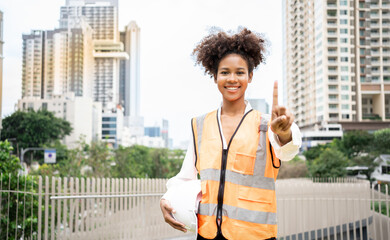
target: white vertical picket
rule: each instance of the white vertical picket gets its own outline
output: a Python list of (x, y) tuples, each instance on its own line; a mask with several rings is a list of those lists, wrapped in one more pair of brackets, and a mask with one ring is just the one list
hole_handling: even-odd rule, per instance
[(44, 214), (45, 212), (44, 221), (44, 239), (47, 240), (48, 238), (49, 219), (48, 217), (49, 215), (49, 193), (50, 195), (49, 188), (49, 178), (47, 175), (45, 178), (45, 190), (44, 194), (45, 198), (45, 205)]
[[(79, 238), (80, 238), (80, 234), (79, 236), (80, 230), (80, 221), (79, 212), (80, 204), (79, 206), (80, 199), (75, 199), (74, 202), (75, 213), (74, 220), (74, 225), (75, 223), (74, 230), (74, 235)], [(80, 195), (80, 191), (79, 187), (80, 185), (79, 178), (75, 178), (75, 182), (74, 195)]]
[[(60, 200), (58, 201), (57, 202), (57, 231), (56, 238), (59, 239), (61, 235), (62, 237), (63, 235), (63, 233), (61, 231), (61, 205), (62, 201)], [(60, 178), (58, 178), (57, 187), (57, 193), (62, 195), (61, 187), (62, 181), (62, 179)]]
[[(56, 212), (55, 204), (55, 200), (52, 199), (50, 202), (51, 204), (51, 215), (50, 232), (50, 239), (53, 240), (55, 239), (55, 210)], [(56, 195), (55, 187), (56, 179), (55, 177), (51, 177), (51, 195), (54, 196)]]
[(38, 212), (38, 239), (42, 239), (42, 178), (40, 175), (38, 178)]

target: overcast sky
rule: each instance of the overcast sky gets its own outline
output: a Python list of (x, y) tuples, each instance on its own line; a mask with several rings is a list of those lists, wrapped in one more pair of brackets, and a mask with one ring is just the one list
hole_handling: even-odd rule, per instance
[[(205, 113), (217, 108), (221, 102), (221, 97), (212, 79), (205, 75), (199, 66), (195, 66), (191, 53), (196, 44), (207, 34), (210, 27), (216, 26), (226, 30), (236, 30), (238, 26), (243, 26), (260, 33), (264, 33), (270, 43), (269, 52), (266, 63), (261, 65), (254, 73), (253, 82), (248, 86), (247, 97), (252, 98), (265, 98), (268, 103), (272, 105), (272, 88), (274, 80), (279, 80), (279, 103), (282, 99), (282, 27), (281, 0), (274, 1), (266, 0), (133, 0), (119, 0), (119, 29), (123, 30), (125, 25), (134, 19), (141, 29), (141, 71), (140, 75), (141, 83), (141, 113), (145, 118), (145, 125), (152, 125), (159, 119), (164, 118), (169, 120), (169, 134), (174, 140), (175, 146), (181, 141), (189, 139), (190, 135), (190, 118)], [(14, 111), (14, 107), (21, 94), (22, 52), (22, 33), (28, 34), (32, 30), (50, 30), (58, 27), (60, 7), (65, 5), (65, 0), (0, 0), (0, 9), (3, 13), (4, 40), (3, 85), (3, 116), (9, 115)]]

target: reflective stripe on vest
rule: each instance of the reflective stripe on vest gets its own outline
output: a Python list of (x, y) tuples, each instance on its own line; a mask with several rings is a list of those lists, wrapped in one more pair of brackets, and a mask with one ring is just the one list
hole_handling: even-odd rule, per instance
[(192, 126), (196, 159), (196, 167), (201, 177), (202, 193), (202, 199), (199, 206), (198, 219), (198, 232), (202, 237), (214, 239), (219, 231), (224, 237), (230, 240), (239, 239), (261, 239), (277, 237), (275, 183), (281, 161), (276, 158), (268, 139), (268, 131), (269, 117), (253, 110), (245, 114), (228, 145), (228, 149), (223, 151), (222, 140), (217, 115), (217, 111), (192, 119)]

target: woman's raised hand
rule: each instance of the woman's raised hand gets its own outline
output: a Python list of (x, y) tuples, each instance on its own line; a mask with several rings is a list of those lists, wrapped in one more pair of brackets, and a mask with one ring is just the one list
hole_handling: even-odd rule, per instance
[(279, 106), (278, 103), (278, 82), (276, 81), (274, 82), (273, 97), (272, 109), (271, 118), (271, 130), (276, 134), (277, 134), (280, 141), (283, 145), (291, 141), (292, 139), (292, 134), (290, 128), (294, 120), (294, 116), (283, 106)]

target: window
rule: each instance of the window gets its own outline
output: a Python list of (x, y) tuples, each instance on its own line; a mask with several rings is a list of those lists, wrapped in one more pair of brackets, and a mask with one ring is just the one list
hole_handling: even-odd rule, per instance
[(336, 98), (337, 100), (337, 95), (332, 95), (334, 94), (330, 95), (329, 94), (329, 99), (335, 100)]
[(340, 10), (340, 15), (348, 15), (348, 11), (346, 10)]
[(104, 122), (116, 122), (116, 117), (103, 117), (102, 120)]
[(102, 128), (116, 128), (116, 124), (102, 124)]
[(348, 66), (341, 66), (341, 71), (344, 72), (348, 72)]
[(340, 29), (340, 34), (348, 34), (348, 29)]
[(349, 114), (342, 114), (342, 119), (349, 119)]
[(116, 134), (116, 130), (103, 130), (102, 133), (102, 135), (115, 135)]
[(330, 90), (337, 90), (337, 85), (329, 85), (328, 88)]
[(390, 166), (388, 166), (384, 165), (383, 167), (382, 165), (382, 174), (390, 174)]
[(342, 109), (344, 110), (348, 110), (349, 108), (349, 104), (342, 104)]
[(348, 62), (348, 57), (342, 57), (340, 58), (341, 62)]
[(348, 24), (348, 20), (346, 19), (340, 19), (340, 24)]
[(340, 51), (343, 53), (348, 52), (348, 48), (340, 48)]
[(47, 105), (48, 107), (47, 103), (48, 102), (42, 102), (42, 110), (47, 110)]
[(348, 81), (348, 76), (344, 75), (341, 76), (341, 81)]
[(348, 43), (348, 39), (346, 38), (342, 38), (340, 39), (341, 43)]
[(347, 85), (342, 85), (341, 88), (341, 90), (349, 90), (349, 86)]
[(345, 94), (341, 95), (341, 99), (344, 100), (349, 100), (349, 95), (343, 95)]
[(337, 104), (329, 104), (329, 109), (337, 109)]
[(347, 5), (347, 0), (341, 0), (340, 3), (341, 6), (347, 6), (348, 4)]

